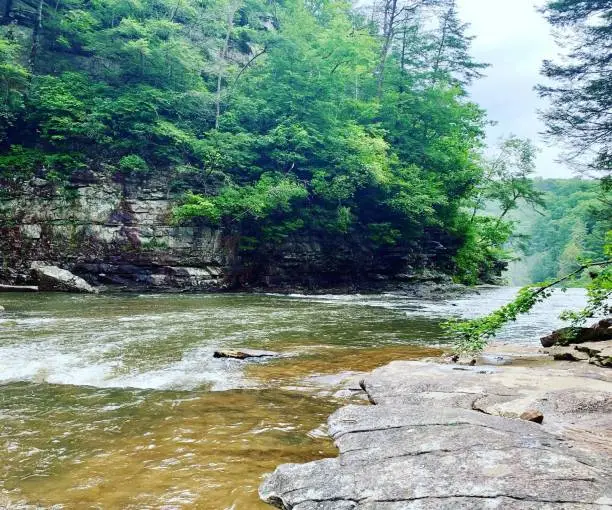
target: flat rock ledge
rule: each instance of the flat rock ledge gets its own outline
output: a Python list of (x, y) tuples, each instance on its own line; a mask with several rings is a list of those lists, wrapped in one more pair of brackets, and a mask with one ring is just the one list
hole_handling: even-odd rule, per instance
[[(586, 365), (560, 368), (538, 367), (462, 367), (433, 363), (396, 361), (371, 373), (362, 383), (372, 405), (349, 405), (338, 410), (328, 419), (329, 432), (339, 450), (339, 457), (302, 464), (283, 464), (265, 479), (260, 488), (260, 497), (268, 503), (283, 510), (323, 510), (566, 509), (612, 509), (612, 382), (606, 370)], [(544, 414), (543, 424), (522, 420), (518, 417), (527, 410)]]

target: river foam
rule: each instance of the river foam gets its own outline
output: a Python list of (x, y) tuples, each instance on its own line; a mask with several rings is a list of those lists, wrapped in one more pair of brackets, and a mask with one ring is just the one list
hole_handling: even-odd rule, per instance
[[(76, 296), (53, 294), (2, 297), (7, 311), (0, 320), (0, 382), (29, 381), (101, 387), (124, 387), (184, 390), (203, 388), (218, 390), (252, 387), (256, 384), (243, 374), (244, 362), (212, 357), (216, 349), (255, 348), (307, 354), (329, 348), (341, 349), (372, 348), (388, 345), (439, 344), (445, 340), (437, 323), (452, 316), (470, 318), (490, 311), (512, 299), (518, 289), (506, 288), (482, 288), (461, 298), (448, 300), (426, 300), (393, 293), (370, 295), (204, 295)], [(536, 306), (532, 313), (507, 326), (499, 335), (499, 339), (515, 342), (537, 342), (537, 338), (563, 323), (557, 317), (569, 304), (579, 308), (586, 302), (583, 289), (570, 289), (565, 293), (557, 292), (547, 301)]]

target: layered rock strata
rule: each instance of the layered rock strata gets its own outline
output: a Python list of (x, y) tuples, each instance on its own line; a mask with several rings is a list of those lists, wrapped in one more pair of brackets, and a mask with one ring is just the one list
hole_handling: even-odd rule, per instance
[(241, 233), (223, 232), (202, 220), (180, 223), (175, 222), (173, 210), (181, 201), (182, 193), (173, 187), (171, 175), (141, 179), (85, 171), (73, 173), (69, 182), (60, 186), (50, 181), (38, 178), (17, 184), (0, 183), (0, 285), (29, 285), (37, 282), (30, 270), (31, 262), (37, 261), (69, 271), (93, 285), (125, 290), (190, 291), (250, 288), (294, 291), (298, 290), (337, 289), (344, 292), (354, 290), (377, 290), (404, 286), (413, 288), (424, 282), (436, 288), (440, 284), (448, 287), (458, 240), (442, 232), (428, 231), (420, 242), (402, 246), (373, 247), (368, 237), (358, 233), (343, 235), (304, 231), (273, 242), (259, 242), (256, 249), (241, 249)]

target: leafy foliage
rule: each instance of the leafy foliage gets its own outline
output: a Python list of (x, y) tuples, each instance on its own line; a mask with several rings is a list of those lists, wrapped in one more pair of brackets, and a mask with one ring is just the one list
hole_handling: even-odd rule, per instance
[(175, 212), (176, 221), (209, 223), (246, 240), (243, 245), (255, 250), (258, 243), (279, 242), (292, 233), (304, 232), (358, 239), (374, 250), (392, 247), (407, 250), (426, 243), (431, 231), (449, 239), (448, 267), (466, 281), (475, 281), (484, 273), (495, 271), (507, 230), (481, 218), (471, 222), (466, 207), (481, 191), (484, 112), (468, 98), (465, 87), (487, 67), (471, 58), (469, 28), (458, 19), (454, 0), (409, 0), (391, 3), (381, 11), (378, 4), (354, 8), (342, 0), (265, 2), (261, 0), (160, 0), (141, 2), (67, 0), (51, 5), (42, 1), (40, 14), (29, 3), (20, 16), (14, 0), (2, 21), (0, 53), (10, 64), (0, 69), (0, 83), (6, 83), (5, 119), (0, 130), (0, 174), (6, 179), (25, 179), (35, 175), (65, 180), (82, 164), (120, 179), (155, 178), (168, 183), (169, 192), (185, 193)]
[[(483, 171), (482, 176), (473, 193), (466, 203), (471, 209), (471, 214), (460, 216), (456, 228), (464, 234), (465, 242), (458, 252), (455, 258), (458, 268), (458, 275), (461, 281), (473, 284), (485, 279), (487, 273), (496, 274), (495, 265), (513, 258), (507, 247), (514, 230), (514, 222), (506, 216), (521, 205), (526, 205), (532, 208), (544, 207), (542, 192), (534, 188), (534, 182), (531, 178), (535, 168), (536, 149), (530, 140), (511, 136), (501, 142), (498, 153), (493, 159), (483, 161)], [(493, 215), (487, 209), (494, 205), (497, 210)]]
[(536, 304), (547, 298), (551, 293), (553, 289), (546, 287), (535, 288), (528, 286), (521, 289), (514, 300), (485, 316), (466, 321), (454, 320), (443, 323), (443, 327), (453, 338), (455, 350), (459, 352), (478, 352), (483, 350), (487, 343), (488, 339), (492, 337), (507, 323), (515, 320), (521, 314), (528, 312)]
[[(612, 259), (608, 258), (602, 261), (587, 262), (571, 273), (553, 281), (536, 286), (526, 286), (521, 289), (514, 300), (485, 316), (465, 321), (453, 320), (443, 323), (443, 327), (453, 339), (455, 351), (472, 353), (482, 351), (486, 346), (488, 339), (494, 336), (508, 322), (516, 320), (519, 315), (529, 312), (535, 305), (549, 297), (556, 286), (580, 275), (583, 271), (595, 268), (604, 268), (594, 278), (588, 289), (588, 306), (577, 312), (566, 312), (562, 314), (562, 318), (571, 320), (574, 327), (582, 324), (589, 318), (610, 312), (610, 304), (609, 299), (612, 294)], [(612, 243), (605, 248), (608, 256), (612, 253)]]
[[(483, 317), (467, 321), (451, 321), (444, 324), (447, 331), (454, 336), (457, 351), (478, 351), (483, 349), (487, 340), (509, 321), (515, 320), (519, 314), (526, 313), (538, 302), (548, 297), (556, 285), (574, 281), (587, 270), (590, 281), (588, 285), (588, 305), (581, 311), (564, 313), (563, 318), (572, 320), (574, 326), (582, 324), (587, 318), (610, 312), (610, 298), (612, 294), (612, 237), (610, 229), (611, 205), (609, 198), (610, 184), (609, 171), (612, 167), (611, 79), (610, 44), (612, 40), (612, 3), (608, 0), (549, 0), (542, 10), (554, 27), (571, 31), (574, 36), (568, 58), (564, 64), (555, 64), (549, 61), (544, 62), (543, 75), (556, 81), (556, 85), (539, 87), (540, 94), (551, 99), (551, 107), (544, 115), (550, 137), (566, 141), (573, 149), (572, 158), (581, 157), (590, 150), (598, 153), (591, 167), (607, 172), (602, 179), (602, 190), (596, 204), (580, 190), (569, 195), (566, 200), (552, 203), (552, 223), (549, 216), (535, 229), (536, 244), (561, 232), (566, 235), (563, 241), (554, 240), (553, 244), (565, 247), (553, 257), (557, 262), (554, 272), (563, 274), (552, 281), (536, 286), (523, 287), (514, 301)], [(502, 216), (516, 206), (518, 198), (541, 205), (542, 195), (530, 185), (525, 189), (526, 180), (521, 180), (510, 179), (510, 194), (503, 187), (496, 187), (509, 201), (502, 199)], [(517, 156), (517, 168), (530, 168), (531, 151), (520, 143), (509, 145)], [(572, 228), (562, 228), (567, 215)], [(593, 227), (589, 233), (585, 223), (589, 218)], [(596, 245), (606, 231), (603, 247)], [(547, 236), (537, 231), (548, 229)]]

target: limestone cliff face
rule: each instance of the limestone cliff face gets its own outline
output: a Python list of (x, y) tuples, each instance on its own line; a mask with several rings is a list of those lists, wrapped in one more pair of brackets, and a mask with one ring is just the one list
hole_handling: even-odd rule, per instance
[(135, 288), (181, 288), (198, 290), (217, 288), (222, 284), (223, 270), (231, 257), (231, 250), (224, 246), (219, 232), (206, 227), (180, 226), (172, 223), (173, 197), (169, 194), (167, 184), (162, 181), (136, 182), (120, 182), (91, 173), (73, 176), (71, 186), (59, 188), (47, 181), (35, 178), (24, 185), (7, 190), (0, 199), (0, 250), (4, 269), (0, 278), (17, 283), (27, 278), (30, 262), (37, 260), (43, 260), (69, 269), (93, 283)]
[(172, 209), (179, 196), (170, 192), (169, 180), (158, 177), (147, 180), (122, 180), (85, 171), (73, 175), (68, 186), (59, 187), (46, 180), (35, 178), (24, 184), (4, 186), (0, 199), (0, 283), (20, 284), (33, 283), (30, 268), (32, 261), (41, 261), (67, 269), (93, 284), (133, 290), (213, 290), (230, 288), (265, 287), (277, 289), (364, 288), (400, 281), (406, 282), (448, 279), (441, 271), (452, 272), (453, 241), (433, 232), (422, 245), (375, 249), (357, 234), (343, 236), (306, 233), (297, 234), (278, 244), (261, 246), (255, 251), (238, 253), (237, 240), (205, 225), (177, 225), (172, 220)]
[(292, 236), (280, 244), (264, 246), (247, 259), (244, 255), (235, 258), (234, 264), (243, 264), (238, 274), (249, 275), (258, 284), (275, 288), (294, 287), (309, 289), (338, 287), (347, 289), (364, 290), (383, 288), (390, 283), (393, 287), (426, 281), (449, 281), (453, 266), (452, 257), (456, 248), (452, 239), (443, 239), (439, 233), (431, 233), (422, 243), (411, 246), (397, 246), (373, 247), (371, 241), (363, 234), (355, 233), (343, 235), (333, 234), (322, 235), (304, 233)]

